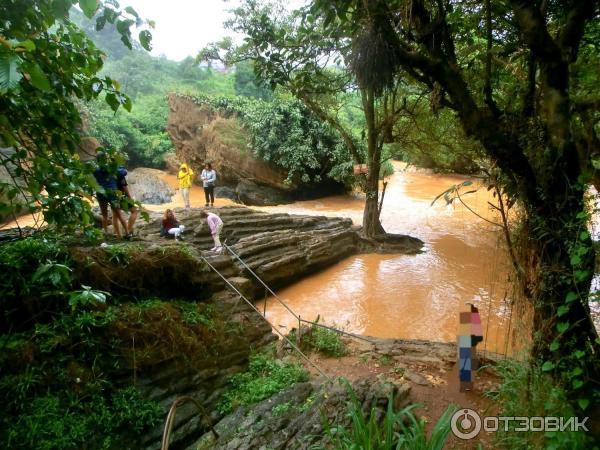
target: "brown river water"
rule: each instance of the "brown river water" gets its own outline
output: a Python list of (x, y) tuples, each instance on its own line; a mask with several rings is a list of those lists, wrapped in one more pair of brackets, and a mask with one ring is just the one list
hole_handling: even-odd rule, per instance
[[(491, 221), (499, 221), (487, 202), (495, 203), (491, 194), (474, 179), (456, 175), (443, 175), (405, 169), (402, 163), (395, 163), (396, 173), (389, 179), (381, 218), (385, 231), (416, 236), (425, 242), (423, 253), (416, 255), (388, 255), (366, 254), (349, 257), (337, 264), (276, 292), (304, 320), (319, 320), (350, 332), (379, 337), (455, 341), (458, 325), (458, 313), (467, 301), (475, 304), (480, 310), (485, 341), (478, 348), (509, 354), (525, 345), (520, 340), (518, 331), (528, 326), (522, 312), (512, 311), (511, 300), (513, 294), (508, 258), (499, 228), (478, 217), (457, 201), (447, 206), (442, 198), (432, 206), (433, 199), (451, 186), (467, 180), (473, 181), (475, 185), (462, 190), (477, 188), (477, 192), (462, 197), (466, 204), (479, 215)], [(357, 194), (331, 197), (272, 207), (255, 208), (270, 212), (349, 217), (357, 224), (361, 224), (364, 198)], [(266, 309), (267, 318), (284, 334), (297, 325), (297, 321), (274, 297), (257, 302), (260, 310)], [(178, 191), (170, 204), (144, 206), (155, 212), (184, 205)], [(192, 207), (202, 206), (204, 202), (201, 186), (193, 186), (191, 194)], [(164, 178), (174, 188), (177, 184), (176, 177), (165, 173)], [(219, 206), (234, 204), (231, 200), (217, 198), (215, 204)], [(600, 325), (600, 310), (597, 303), (594, 308), (597, 326)], [(29, 216), (20, 219), (21, 226), (34, 224)], [(594, 290), (600, 289), (600, 276), (594, 281)]]
[[(322, 322), (335, 325), (347, 331), (376, 337), (422, 339), (438, 341), (455, 341), (458, 325), (458, 313), (467, 301), (479, 307), (486, 339), (481, 348), (505, 353), (509, 326), (515, 328), (509, 303), (511, 295), (508, 260), (499, 228), (476, 216), (459, 203), (447, 206), (443, 199), (431, 206), (432, 199), (451, 186), (470, 179), (462, 176), (433, 174), (420, 171), (404, 171), (402, 164), (395, 164), (396, 173), (389, 179), (381, 218), (385, 231), (411, 235), (425, 241), (424, 253), (416, 255), (389, 255), (367, 254), (350, 257), (331, 267), (277, 292), (278, 296), (305, 320), (315, 320), (318, 316)], [(357, 225), (361, 223), (364, 200), (358, 196), (336, 196), (317, 200), (299, 202), (289, 205), (261, 208), (268, 211), (350, 217)], [(283, 333), (296, 326), (297, 322), (274, 297), (266, 298), (266, 316)], [(462, 198), (475, 212), (490, 220), (498, 220), (487, 203), (494, 200), (486, 189), (480, 187), (476, 192)], [(262, 311), (265, 306), (262, 302), (258, 305)]]

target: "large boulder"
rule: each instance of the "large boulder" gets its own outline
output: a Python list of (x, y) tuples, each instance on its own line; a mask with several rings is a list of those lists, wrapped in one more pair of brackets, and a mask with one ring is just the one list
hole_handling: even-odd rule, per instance
[(223, 113), (190, 97), (171, 93), (169, 97), (170, 109), (167, 126), (167, 130), (176, 149), (176, 156), (169, 155), (167, 162), (168, 170), (172, 172), (180, 161), (190, 163), (194, 170), (201, 170), (205, 162), (210, 162), (218, 172), (218, 186), (227, 186), (236, 190), (236, 199), (247, 205), (271, 205), (288, 203), (301, 199), (314, 198), (342, 193), (345, 189), (343, 184), (325, 177), (321, 183), (304, 183), (299, 180), (288, 180), (288, 172), (275, 164), (255, 157), (250, 145), (249, 135), (235, 115)]
[(136, 168), (128, 173), (127, 180), (131, 194), (137, 200), (143, 203), (154, 204), (158, 204), (169, 203), (174, 193), (173, 189), (161, 177), (163, 172), (157, 169), (145, 168)]
[(180, 161), (189, 163), (196, 169), (201, 168), (205, 162), (210, 161), (218, 172), (219, 183), (234, 185), (241, 180), (252, 180), (256, 183), (285, 191), (292, 191), (296, 186), (284, 183), (287, 176), (286, 172), (254, 157), (248, 149), (247, 137), (239, 122), (235, 117), (225, 118), (216, 111), (205, 105), (198, 105), (190, 98), (173, 94), (169, 96), (169, 102), (170, 110), (168, 119), (167, 128), (176, 150), (177, 157)]
[(289, 203), (293, 201), (291, 194), (265, 185), (260, 185), (248, 180), (241, 180), (236, 186), (235, 191), (237, 199), (240, 203), (248, 205), (267, 206)]

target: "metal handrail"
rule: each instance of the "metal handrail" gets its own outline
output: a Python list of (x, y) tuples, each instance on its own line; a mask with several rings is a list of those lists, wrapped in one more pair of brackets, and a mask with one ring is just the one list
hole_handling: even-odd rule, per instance
[(189, 396), (183, 396), (175, 399), (170, 409), (166, 419), (161, 442), (161, 450), (168, 450), (172, 430), (176, 413), (178, 407), (188, 402), (192, 402), (204, 418), (208, 417), (209, 419), (208, 423), (211, 431), (217, 440), (219, 436), (212, 424), (212, 421), (206, 413), (206, 411), (202, 405), (195, 399)]

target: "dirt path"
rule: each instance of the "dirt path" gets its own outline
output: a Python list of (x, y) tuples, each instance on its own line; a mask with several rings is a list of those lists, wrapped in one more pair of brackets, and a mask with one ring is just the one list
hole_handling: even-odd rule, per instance
[[(478, 371), (472, 391), (460, 392), (457, 369), (453, 355), (456, 351), (451, 344), (437, 344), (429, 345), (422, 341), (376, 340), (374, 345), (356, 340), (346, 340), (349, 351), (348, 355), (340, 358), (326, 357), (319, 353), (312, 353), (309, 358), (330, 377), (344, 377), (350, 380), (367, 377), (380, 376), (397, 383), (409, 382), (411, 387), (410, 402), (424, 405), (415, 410), (416, 415), (426, 419), (429, 432), (451, 403), (461, 408), (471, 408), (483, 416), (496, 415), (497, 411), (492, 400), (484, 395), (485, 391), (495, 390), (500, 380), (491, 369), (484, 368)], [(464, 441), (450, 434), (445, 449), (477, 449), (480, 443), (485, 449), (494, 448), (493, 436), (482, 431), (475, 439)], [(319, 373), (306, 362), (306, 369), (315, 376)], [(415, 346), (405, 343), (420, 342)]]

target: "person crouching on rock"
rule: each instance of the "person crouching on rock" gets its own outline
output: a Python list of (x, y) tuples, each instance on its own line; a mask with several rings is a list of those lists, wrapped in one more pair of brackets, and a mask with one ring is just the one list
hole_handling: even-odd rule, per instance
[(206, 219), (208, 225), (210, 229), (213, 240), (215, 245), (210, 251), (218, 252), (222, 251), (222, 246), (220, 240), (220, 234), (223, 227), (223, 223), (220, 217), (215, 214), (211, 212), (205, 211), (201, 211), (201, 217)]
[(183, 233), (185, 229), (185, 226), (180, 224), (175, 217), (173, 212), (171, 209), (167, 209), (161, 224), (161, 230), (160, 234), (164, 237), (164, 236), (173, 235), (176, 241), (183, 240)]
[(194, 173), (192, 169), (188, 167), (187, 163), (182, 163), (179, 170), (178, 175), (179, 185), (185, 208), (188, 209), (190, 208), (190, 190), (192, 186), (192, 182)]

